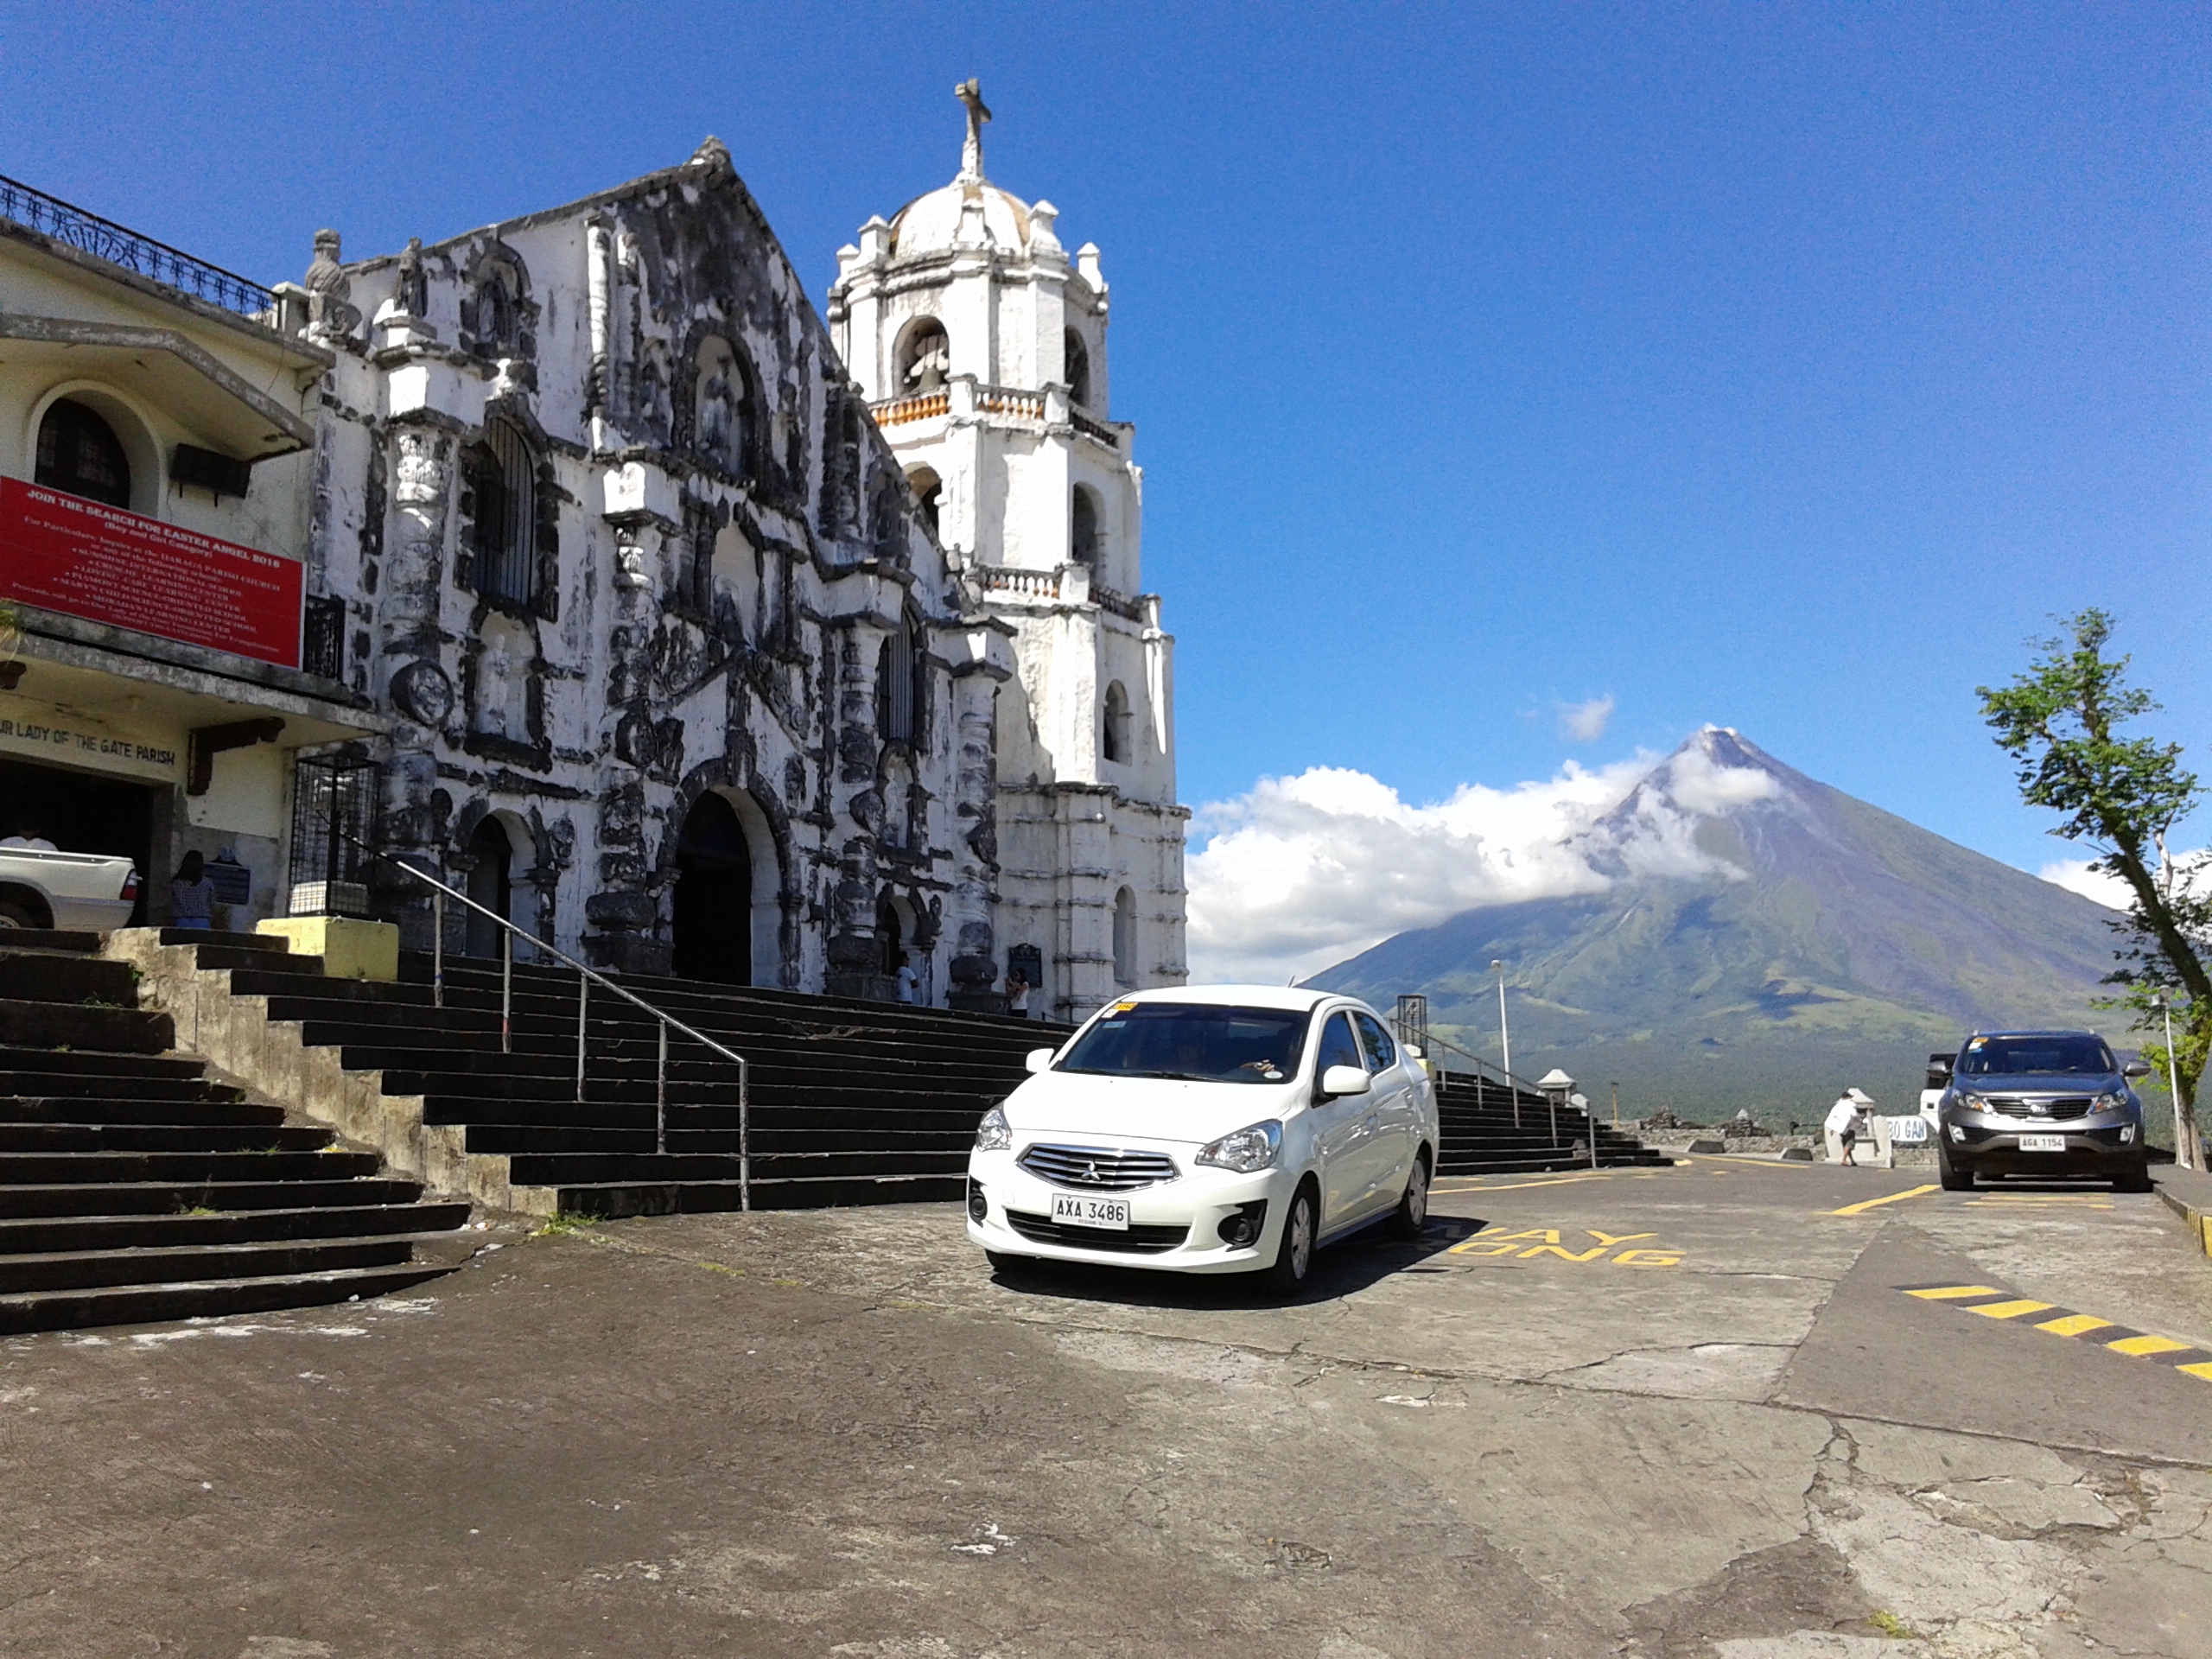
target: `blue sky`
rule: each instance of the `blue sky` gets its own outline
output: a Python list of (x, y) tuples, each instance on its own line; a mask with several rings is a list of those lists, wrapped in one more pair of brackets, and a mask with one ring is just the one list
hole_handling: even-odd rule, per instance
[[(1733, 725), (1798, 768), (2015, 864), (2058, 858), (1977, 720), (1972, 687), (2010, 674), (2048, 613), (2102, 603), (2202, 766), (2212, 713), (2207, 181), (2212, 13), (2194, 6), (1501, 7), (126, 5), (0, 6), (0, 170), (264, 281), (298, 276), (322, 223), (358, 257), (553, 204), (683, 158), (709, 130), (722, 137), (818, 300), (857, 225), (951, 176), (958, 158), (955, 80), (979, 73), (995, 113), (986, 157), (997, 182), (1059, 205), (1064, 240), (1099, 242), (1113, 289), (1115, 415), (1136, 421), (1147, 480), (1147, 572), (1178, 635), (1183, 796), (1199, 804), (1319, 765), (1364, 771), (1415, 803), (1670, 747), (1702, 722)], [(1595, 740), (1563, 735), (1561, 706), (1611, 696), (1614, 712)]]

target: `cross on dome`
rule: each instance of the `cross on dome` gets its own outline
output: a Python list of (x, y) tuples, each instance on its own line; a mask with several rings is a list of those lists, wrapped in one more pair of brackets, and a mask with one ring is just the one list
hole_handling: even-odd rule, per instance
[(972, 77), (955, 88), (956, 98), (965, 106), (967, 121), (960, 180), (980, 181), (983, 178), (982, 159), (982, 125), (992, 119), (992, 113), (981, 99), (979, 79)]

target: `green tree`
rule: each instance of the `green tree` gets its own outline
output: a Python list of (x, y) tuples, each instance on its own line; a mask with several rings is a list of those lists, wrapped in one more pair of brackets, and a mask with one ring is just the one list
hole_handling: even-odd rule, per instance
[[(2133, 1011), (2138, 1027), (2163, 1035), (2162, 1001), (2172, 1006), (2175, 1033), (2173, 1060), (2184, 1106), (2183, 1158), (2202, 1166), (2191, 1103), (2212, 1047), (2212, 980), (2205, 963), (2212, 949), (2212, 854), (2177, 856), (2167, 837), (2203, 798), (2204, 788), (2183, 764), (2182, 747), (2142, 735), (2121, 736), (2118, 728), (2160, 709), (2151, 693), (2126, 683), (2129, 657), (2106, 655), (2114, 625), (2108, 613), (2091, 607), (2061, 621), (2067, 633), (2031, 643), (2044, 654), (2005, 688), (1976, 688), (1998, 744), (2020, 763), (2017, 779), (2024, 801), (2064, 815), (2057, 833), (2097, 849), (2090, 867), (2121, 880), (2131, 897), (2125, 916), (2112, 925), (2124, 936), (2117, 969), (2105, 982), (2122, 988), (2113, 1004)], [(2162, 1041), (2145, 1047), (2145, 1055), (2164, 1078), (2168, 1057)]]

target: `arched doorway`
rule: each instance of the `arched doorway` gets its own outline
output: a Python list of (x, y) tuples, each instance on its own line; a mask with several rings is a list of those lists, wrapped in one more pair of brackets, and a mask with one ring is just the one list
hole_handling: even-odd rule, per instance
[(702, 794), (683, 822), (677, 855), (677, 876), (672, 903), (673, 967), (677, 976), (741, 986), (753, 982), (751, 861), (744, 830), (728, 802), (718, 794)]
[[(496, 817), (488, 815), (480, 822), (467, 848), (472, 863), (467, 874), (467, 892), (470, 899), (504, 918), (511, 917), (512, 848), (505, 829)], [(464, 952), (468, 956), (496, 957), (501, 954), (501, 931), (493, 920), (474, 909), (467, 912)]]

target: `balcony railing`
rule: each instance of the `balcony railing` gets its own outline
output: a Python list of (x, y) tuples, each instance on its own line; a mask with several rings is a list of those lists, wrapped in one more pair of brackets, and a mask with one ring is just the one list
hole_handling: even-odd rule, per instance
[(1117, 451), (1121, 445), (1121, 434), (1112, 427), (1091, 416), (1080, 408), (1071, 404), (1070, 421), (1077, 432)]
[(1012, 416), (1017, 418), (1044, 420), (1046, 398), (1044, 393), (1003, 387), (979, 386), (976, 390), (978, 405), (986, 412)]
[(0, 217), (242, 316), (258, 320), (274, 315), (276, 301), (272, 292), (248, 280), (5, 176), (0, 176)]
[(1055, 601), (1060, 595), (1059, 576), (1055, 570), (1037, 570), (994, 565), (978, 565), (974, 568), (982, 588), (988, 593), (1001, 593)]
[(916, 420), (944, 416), (950, 411), (950, 396), (942, 391), (874, 404), (873, 413), (879, 426), (888, 427)]

